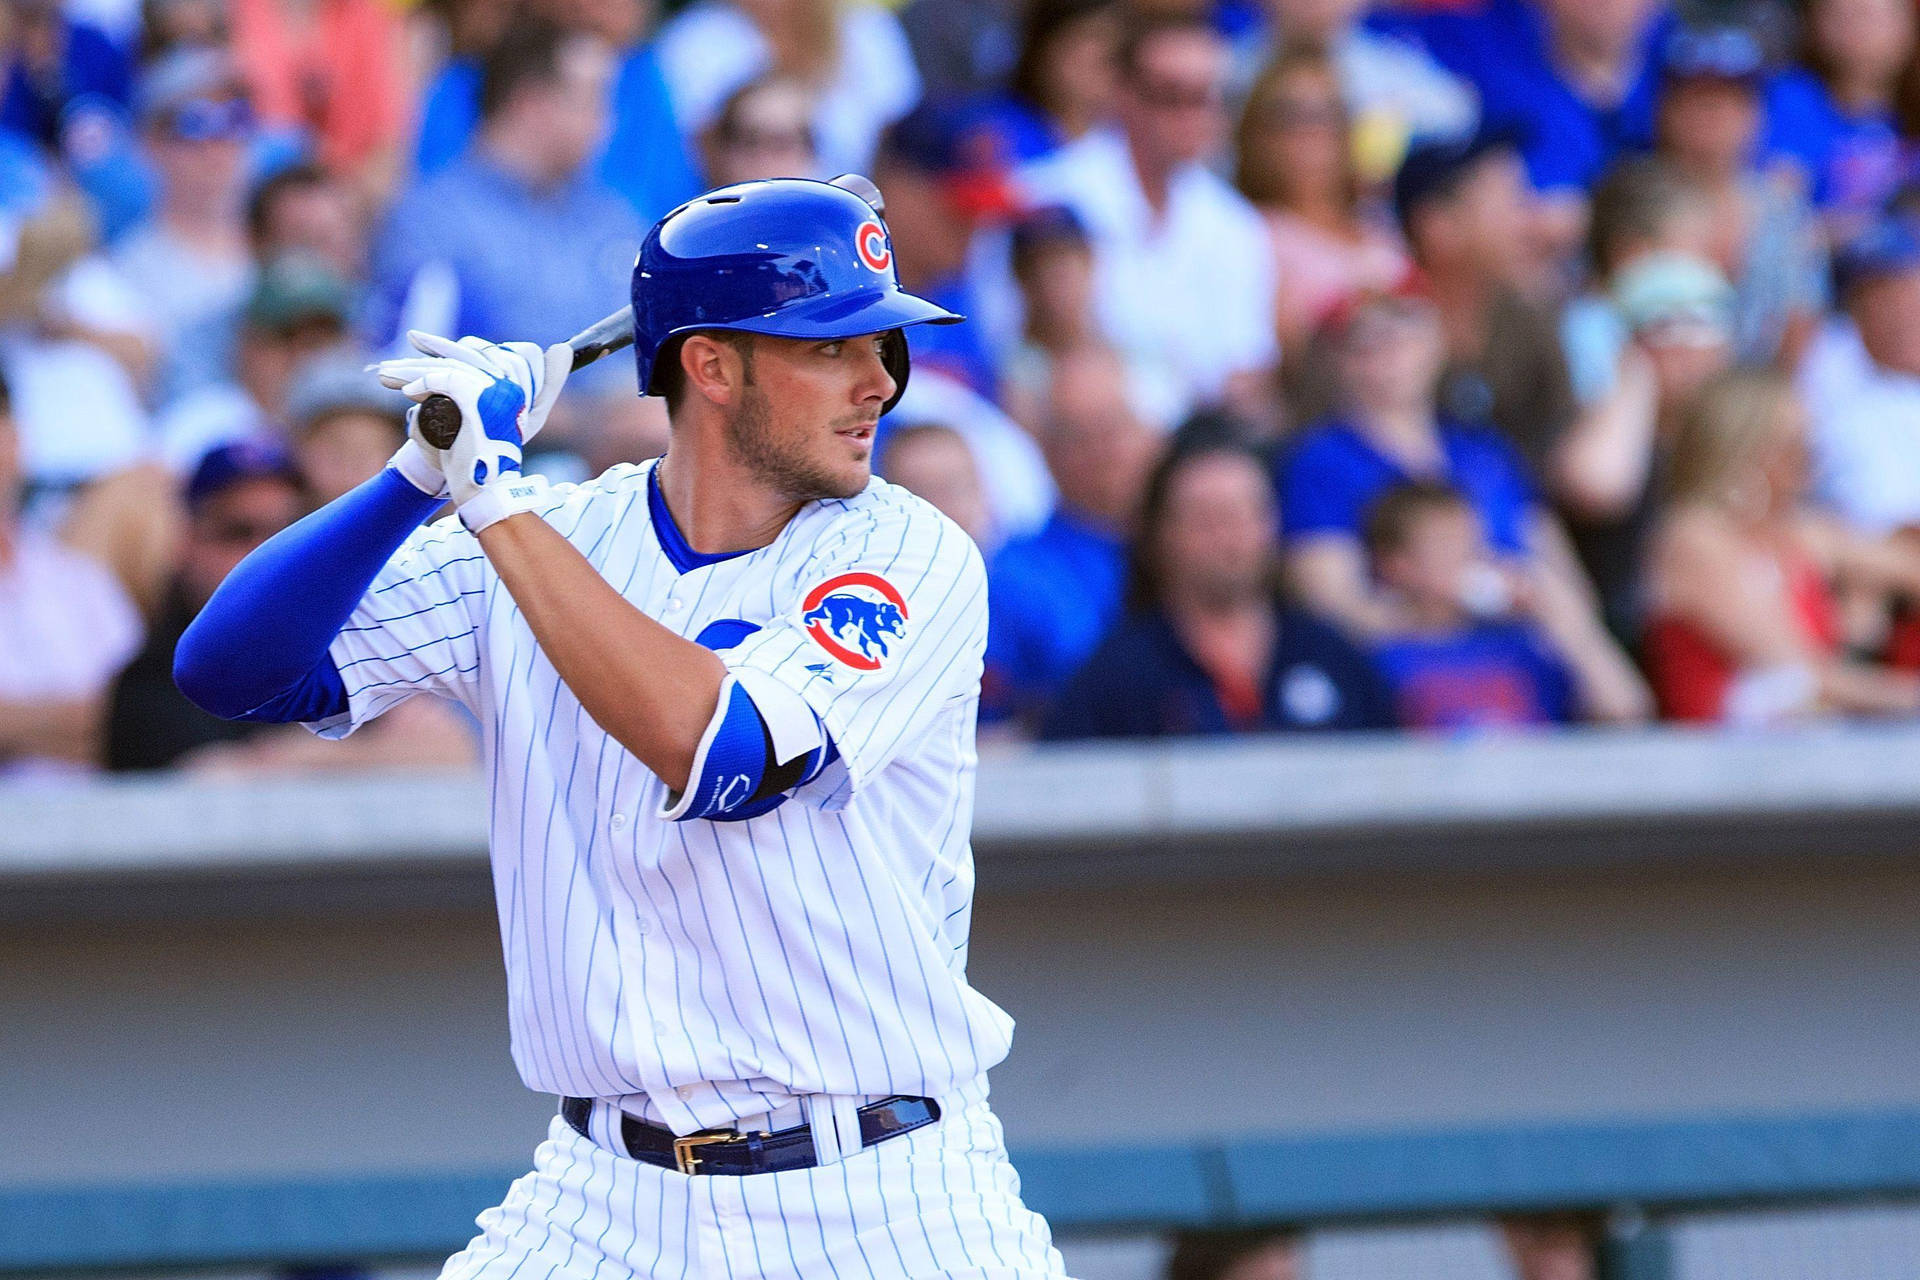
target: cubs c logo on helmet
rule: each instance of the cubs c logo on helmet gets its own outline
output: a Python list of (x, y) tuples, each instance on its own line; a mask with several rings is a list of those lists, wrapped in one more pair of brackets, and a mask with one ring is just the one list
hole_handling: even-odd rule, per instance
[(855, 233), (855, 248), (862, 262), (876, 273), (886, 273), (892, 264), (891, 251), (883, 228), (877, 222), (869, 220), (860, 224)]
[(801, 622), (810, 638), (838, 662), (860, 672), (880, 670), (895, 644), (905, 638), (908, 613), (902, 594), (884, 578), (868, 572), (848, 572), (827, 579), (808, 592), (801, 604)]

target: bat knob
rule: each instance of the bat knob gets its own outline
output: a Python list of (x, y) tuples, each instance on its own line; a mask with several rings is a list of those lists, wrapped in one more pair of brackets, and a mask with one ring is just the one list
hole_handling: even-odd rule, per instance
[(419, 435), (432, 447), (443, 450), (449, 448), (458, 436), (462, 422), (461, 410), (454, 400), (444, 394), (434, 394), (426, 398), (420, 405), (417, 420)]

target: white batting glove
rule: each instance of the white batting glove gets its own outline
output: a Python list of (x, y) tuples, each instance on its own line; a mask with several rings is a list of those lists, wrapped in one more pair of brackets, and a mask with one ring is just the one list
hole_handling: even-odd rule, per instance
[[(384, 385), (401, 391), (417, 403), (409, 415), (409, 444), (415, 456), (396, 455), (393, 465), (425, 492), (420, 459), (443, 475), (465, 525), (475, 532), (513, 513), (537, 505), (546, 485), (540, 478), (520, 475), (523, 446), (543, 425), (571, 367), (572, 350), (564, 343), (544, 348), (532, 343), (494, 343), (471, 337), (456, 341), (410, 330), (409, 341), (421, 355), (387, 360), (372, 367)], [(435, 394), (449, 396), (461, 410), (462, 427), (453, 444), (443, 451), (423, 440), (417, 427), (418, 403)]]

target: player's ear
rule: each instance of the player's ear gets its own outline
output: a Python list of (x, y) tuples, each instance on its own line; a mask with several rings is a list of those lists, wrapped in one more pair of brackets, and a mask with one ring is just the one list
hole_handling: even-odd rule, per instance
[(717, 334), (696, 333), (687, 337), (681, 344), (678, 357), (687, 388), (693, 393), (717, 405), (727, 405), (736, 401), (746, 380), (743, 357), (737, 346)]

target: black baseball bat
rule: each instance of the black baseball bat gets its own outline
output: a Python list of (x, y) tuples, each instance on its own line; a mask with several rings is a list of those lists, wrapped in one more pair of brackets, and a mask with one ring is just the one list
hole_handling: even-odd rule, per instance
[[(567, 340), (573, 351), (571, 370), (576, 371), (615, 351), (623, 349), (635, 341), (635, 318), (632, 306), (628, 304)], [(458, 435), (462, 420), (460, 408), (450, 397), (434, 393), (421, 403), (418, 418), (419, 435), (436, 450), (450, 447)], [(858, 174), (843, 174), (831, 180), (831, 184), (858, 195), (874, 208), (876, 214), (884, 217), (885, 207), (880, 191), (870, 179)]]

